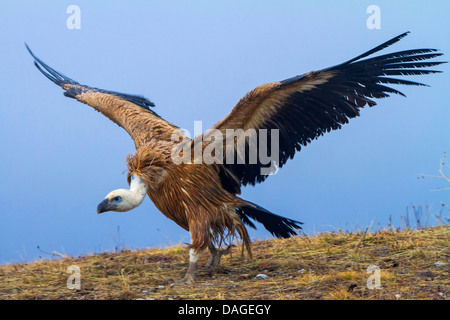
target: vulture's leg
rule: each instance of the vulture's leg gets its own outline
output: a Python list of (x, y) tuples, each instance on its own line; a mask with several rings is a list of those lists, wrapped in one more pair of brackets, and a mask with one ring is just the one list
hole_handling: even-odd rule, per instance
[(220, 259), (222, 255), (227, 254), (229, 253), (231, 249), (231, 245), (230, 245), (225, 249), (222, 250), (218, 249), (210, 242), (208, 246), (211, 255), (209, 260), (206, 265), (206, 268), (213, 268), (218, 267), (220, 263)]
[(178, 283), (193, 284), (194, 282), (194, 273), (197, 267), (199, 256), (200, 258), (201, 253), (193, 249), (190, 249), (189, 254), (189, 266), (184, 278), (181, 279), (176, 282)]

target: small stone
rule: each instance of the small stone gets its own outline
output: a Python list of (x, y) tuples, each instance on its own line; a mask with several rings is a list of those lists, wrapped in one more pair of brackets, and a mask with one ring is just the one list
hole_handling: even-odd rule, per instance
[(433, 266), (437, 266), (438, 267), (447, 265), (449, 263), (437, 262), (433, 264), (435, 265)]
[(255, 278), (262, 279), (266, 279), (269, 277), (267, 275), (263, 274), (257, 274)]

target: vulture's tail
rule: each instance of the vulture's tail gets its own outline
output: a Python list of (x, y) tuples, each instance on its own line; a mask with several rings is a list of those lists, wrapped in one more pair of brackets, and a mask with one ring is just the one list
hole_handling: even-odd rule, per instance
[(252, 219), (260, 223), (273, 235), (279, 238), (288, 238), (298, 234), (296, 231), (302, 229), (300, 225), (304, 223), (274, 214), (265, 209), (260, 206), (247, 201), (248, 205), (244, 205), (236, 209), (243, 223), (255, 229), (257, 229), (250, 219)]

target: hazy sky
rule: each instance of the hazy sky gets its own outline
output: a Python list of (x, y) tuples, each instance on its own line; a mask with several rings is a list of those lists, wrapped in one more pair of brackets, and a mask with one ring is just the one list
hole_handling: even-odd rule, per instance
[[(161, 214), (147, 198), (139, 208), (126, 213), (108, 213), (97, 215), (96, 206), (110, 190), (127, 186), (125, 156), (135, 152), (133, 142), (124, 130), (87, 106), (63, 96), (60, 89), (38, 72), (24, 45), (25, 41), (41, 59), (57, 70), (83, 84), (126, 93), (142, 94), (157, 104), (155, 111), (166, 119), (192, 132), (195, 120), (202, 120), (204, 131), (224, 117), (244, 94), (258, 85), (341, 63), (405, 31), (411, 31), (410, 35), (385, 52), (425, 47), (441, 49), (446, 55), (440, 60), (449, 60), (450, 48), (450, 1), (107, 1), (0, 1), (0, 8), (0, 212), (0, 263), (32, 260), (40, 257), (51, 257), (37, 250), (77, 255), (113, 249), (119, 242), (117, 228), (120, 227), (120, 245), (133, 249), (189, 242), (189, 234)], [(367, 227), (373, 219), (374, 227), (386, 226), (391, 214), (395, 225), (400, 226), (400, 217), (409, 205), (430, 205), (433, 212), (438, 212), (441, 201), (450, 203), (450, 191), (430, 192), (432, 188), (448, 187), (442, 179), (416, 179), (422, 173), (436, 174), (443, 152), (450, 152), (449, 65), (442, 65), (443, 74), (415, 77), (411, 80), (428, 83), (431, 87), (396, 87), (406, 94), (407, 98), (397, 96), (379, 101), (377, 107), (363, 110), (362, 115), (338, 131), (326, 134), (305, 148), (274, 176), (262, 184), (244, 189), (241, 196), (274, 212), (303, 222), (306, 233), (338, 229), (353, 230)], [(81, 11), (81, 29), (68, 29), (66, 22), (68, 5), (77, 4)], [(368, 29), (366, 22), (370, 15), (365, 10), (374, 3), (381, 9), (381, 29)], [(271, 235), (259, 226), (258, 232), (250, 229), (252, 239), (265, 239)]]

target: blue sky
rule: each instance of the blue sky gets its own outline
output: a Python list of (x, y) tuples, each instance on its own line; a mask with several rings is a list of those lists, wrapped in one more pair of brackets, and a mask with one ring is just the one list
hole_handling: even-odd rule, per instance
[[(439, 48), (447, 55), (441, 60), (447, 60), (450, 52), (449, 1), (394, 1), (150, 1), (1, 1), (0, 6), (1, 45), (0, 58), (0, 263), (50, 258), (37, 249), (75, 255), (111, 250), (117, 245), (120, 226), (120, 245), (130, 248), (160, 247), (189, 241), (189, 234), (161, 214), (148, 198), (132, 212), (96, 214), (96, 206), (110, 190), (127, 186), (125, 155), (135, 152), (132, 141), (125, 131), (85, 105), (63, 96), (62, 91), (36, 70), (24, 45), (25, 41), (38, 57), (57, 70), (84, 84), (125, 93), (142, 94), (157, 104), (156, 111), (164, 118), (192, 132), (195, 120), (202, 120), (204, 131), (225, 116), (245, 93), (258, 85), (341, 63), (405, 31), (412, 33), (386, 52), (423, 47)], [(352, 230), (366, 227), (373, 221), (375, 227), (386, 226), (391, 214), (397, 227), (408, 205), (430, 205), (433, 212), (438, 212), (441, 201), (450, 202), (450, 191), (430, 192), (431, 189), (449, 186), (439, 179), (416, 179), (422, 173), (436, 174), (442, 154), (450, 151), (448, 91), (450, 87), (450, 71), (448, 65), (441, 65), (442, 74), (413, 78), (432, 87), (401, 87), (407, 98), (393, 97), (378, 102), (378, 106), (364, 111), (341, 130), (326, 134), (305, 148), (291, 161), (263, 184), (245, 188), (241, 196), (274, 212), (303, 222), (306, 233), (339, 229)], [(371, 30), (366, 27), (367, 6), (377, 4), (381, 10), (381, 30)], [(81, 8), (81, 30), (67, 29), (67, 7), (74, 4)], [(271, 235), (260, 227), (258, 231), (250, 230), (252, 239), (265, 239)]]

